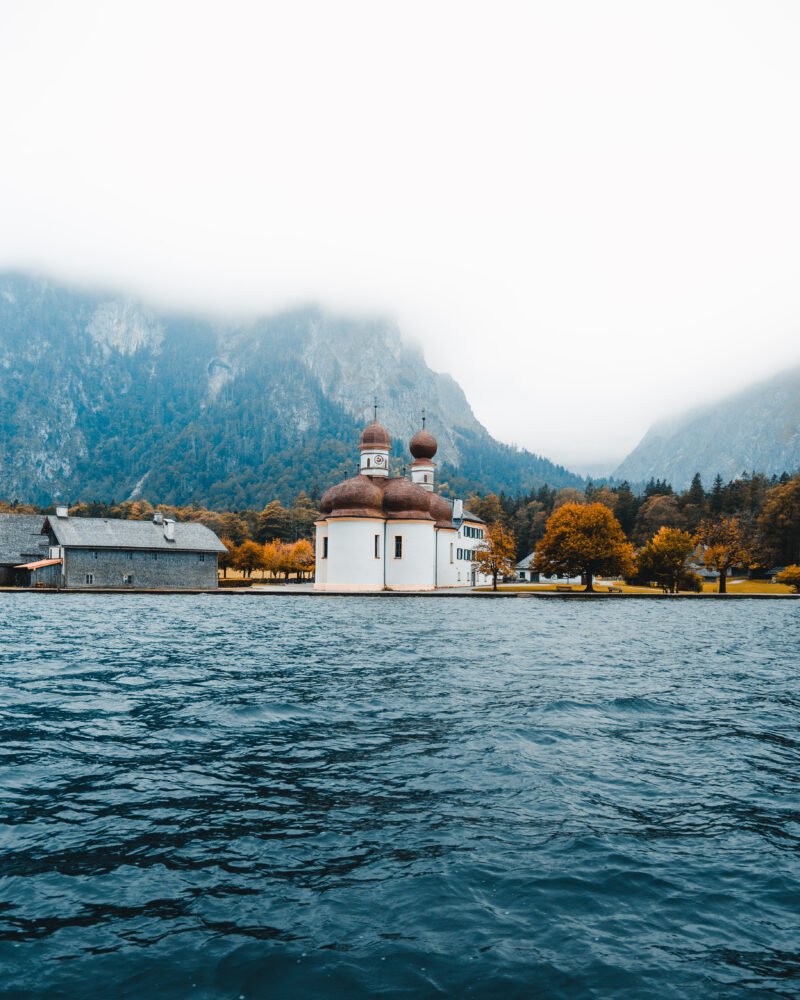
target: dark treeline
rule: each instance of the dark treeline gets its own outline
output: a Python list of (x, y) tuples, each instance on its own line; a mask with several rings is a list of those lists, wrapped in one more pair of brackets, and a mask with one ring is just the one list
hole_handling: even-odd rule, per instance
[(641, 492), (634, 492), (626, 481), (616, 486), (588, 484), (584, 490), (569, 488), (557, 490), (545, 486), (524, 495), (510, 496), (503, 493), (468, 497), (467, 507), (490, 523), (500, 520), (515, 533), (518, 560), (531, 552), (544, 534), (546, 522), (555, 509), (566, 503), (600, 502), (609, 507), (619, 521), (627, 537), (637, 548), (645, 544), (664, 526), (695, 533), (702, 523), (734, 515), (747, 530), (757, 556), (754, 561), (764, 568), (800, 563), (800, 475), (765, 476), (754, 472), (724, 483), (719, 475), (707, 490), (698, 473), (687, 490), (678, 493), (665, 480), (650, 480)]

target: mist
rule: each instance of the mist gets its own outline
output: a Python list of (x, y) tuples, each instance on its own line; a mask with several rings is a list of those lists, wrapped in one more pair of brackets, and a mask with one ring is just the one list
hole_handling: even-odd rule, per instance
[(0, 267), (36, 270), (73, 283), (125, 290), (159, 306), (244, 316), (313, 301), (335, 311), (388, 315), (424, 350), (430, 366), (455, 376), (490, 433), (584, 472), (610, 470), (655, 422), (799, 362), (800, 292), (800, 132), (795, 125), (800, 88), (800, 7), (783, 2), (700, 3), (510, 3), (492, 7), (466, 3), (209, 4), (4, 3), (0, 16), (0, 91), (3, 152), (0, 168)]

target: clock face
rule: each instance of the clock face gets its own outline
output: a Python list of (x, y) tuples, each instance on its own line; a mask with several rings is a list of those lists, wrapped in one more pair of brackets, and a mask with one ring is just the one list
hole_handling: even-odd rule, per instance
[(384, 457), (380, 455), (376, 455), (374, 459), (375, 465), (382, 465), (384, 461)]

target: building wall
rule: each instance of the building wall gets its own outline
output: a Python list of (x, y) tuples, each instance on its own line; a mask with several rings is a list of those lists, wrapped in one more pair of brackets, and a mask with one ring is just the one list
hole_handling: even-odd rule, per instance
[(457, 533), (455, 529), (440, 528), (436, 532), (437, 558), (436, 557), (437, 587), (444, 588), (458, 586), (457, 575), (458, 566), (456, 561), (457, 543)]
[(328, 577), (328, 559), (324, 555), (324, 543), (328, 535), (327, 521), (318, 521), (315, 526), (316, 530), (315, 537), (315, 589), (325, 589)]
[[(81, 588), (180, 589), (212, 589), (218, 586), (216, 553), (197, 553), (181, 551), (155, 553), (143, 550), (102, 550), (66, 549), (64, 556), (64, 586), (68, 588)], [(123, 578), (131, 573), (134, 581), (127, 585)], [(87, 585), (86, 574), (93, 574), (93, 583)]]
[(457, 586), (486, 586), (492, 583), (491, 576), (481, 573), (473, 555), (474, 551), (485, 544), (485, 525), (465, 520), (459, 528), (456, 546)]
[[(389, 520), (386, 526), (386, 588), (392, 590), (435, 590), (434, 578), (436, 552), (435, 547), (436, 541), (433, 521), (405, 520)], [(394, 538), (399, 535), (403, 538), (402, 558), (394, 558), (395, 544)]]
[[(339, 591), (382, 590), (384, 586), (384, 520), (376, 518), (330, 518), (327, 522), (328, 560), (318, 559), (315, 589)], [(323, 533), (318, 529), (317, 537), (318, 557), (321, 552)], [(379, 558), (375, 557), (374, 538), (379, 535)], [(320, 572), (321, 563), (326, 564)]]
[(62, 566), (58, 564), (29, 571), (19, 571), (27, 574), (26, 585), (32, 587), (58, 588), (61, 584)]

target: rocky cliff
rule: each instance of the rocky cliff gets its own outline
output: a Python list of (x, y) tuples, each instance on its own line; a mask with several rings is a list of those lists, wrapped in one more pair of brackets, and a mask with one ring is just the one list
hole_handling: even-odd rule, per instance
[(55, 498), (111, 500), (142, 494), (155, 501), (239, 507), (256, 506), (276, 495), (288, 499), (301, 488), (316, 494), (337, 478), (355, 472), (357, 436), (377, 393), (381, 419), (398, 438), (394, 450), (396, 468), (409, 459), (404, 444), (418, 427), (423, 406), (440, 444), (441, 477), (459, 492), (472, 488), (516, 491), (547, 483), (556, 486), (580, 484), (580, 478), (540, 457), (495, 442), (474, 416), (461, 388), (448, 376), (430, 371), (420, 351), (404, 342), (396, 326), (381, 320), (352, 320), (311, 308), (262, 318), (247, 324), (220, 324), (201, 317), (158, 313), (124, 297), (92, 295), (22, 275), (0, 274), (0, 497), (48, 503)]

